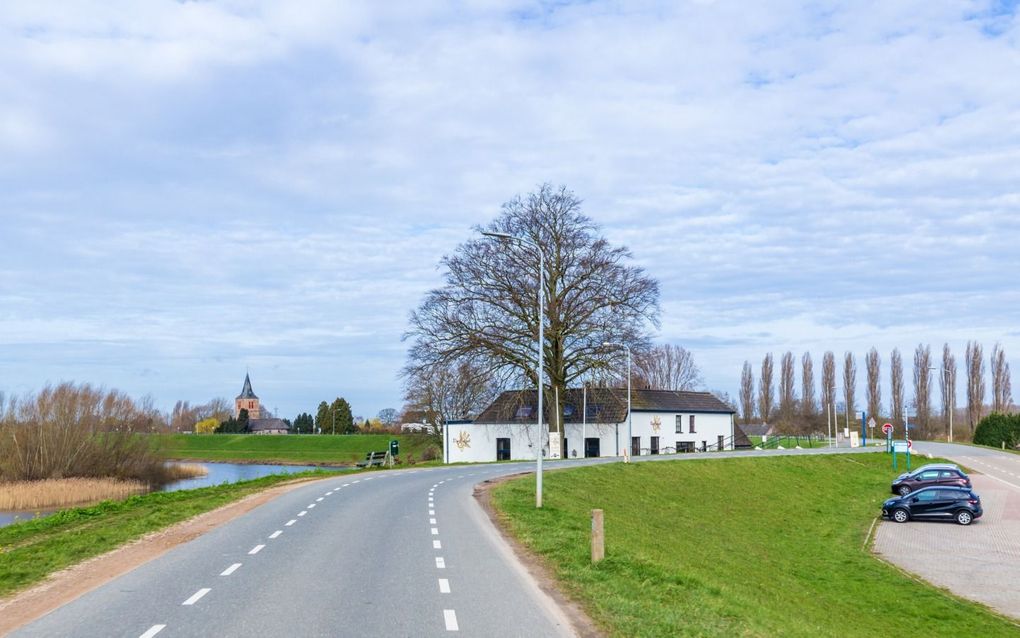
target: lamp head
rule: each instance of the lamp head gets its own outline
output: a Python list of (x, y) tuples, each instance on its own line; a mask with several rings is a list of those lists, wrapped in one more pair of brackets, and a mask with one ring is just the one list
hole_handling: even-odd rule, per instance
[(485, 236), (501, 239), (507, 240), (514, 239), (514, 237), (508, 233), (492, 232), (484, 231), (480, 233)]

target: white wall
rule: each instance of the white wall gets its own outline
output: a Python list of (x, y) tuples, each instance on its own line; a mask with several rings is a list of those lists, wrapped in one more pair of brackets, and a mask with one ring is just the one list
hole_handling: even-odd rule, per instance
[[(520, 425), (468, 424), (455, 424), (446, 426), (444, 434), (444, 448), (447, 455), (446, 462), (450, 463), (463, 462), (488, 462), (496, 460), (497, 448), (497, 438), (509, 438), (511, 447), (511, 460), (529, 460), (535, 458), (535, 451), (532, 442), (536, 440), (537, 424)], [(458, 440), (464, 445), (458, 447)]]
[[(667, 448), (678, 449), (678, 442), (692, 442), (696, 450), (701, 450), (703, 442), (712, 450), (716, 450), (719, 436), (723, 436), (726, 449), (732, 449), (733, 424), (732, 415), (712, 413), (633, 412), (632, 436), (640, 438), (640, 446), (644, 455), (651, 446), (651, 437), (658, 436), (660, 453)], [(627, 439), (625, 423), (620, 436), (622, 446)], [(693, 414), (695, 418), (695, 431), (690, 433), (690, 418)], [(681, 421), (681, 432), (677, 432), (676, 420), (679, 414)]]

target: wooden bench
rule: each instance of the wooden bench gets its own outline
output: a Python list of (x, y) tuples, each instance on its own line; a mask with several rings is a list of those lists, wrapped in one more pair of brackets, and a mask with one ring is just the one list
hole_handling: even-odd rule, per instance
[(379, 452), (367, 452), (364, 461), (357, 463), (355, 467), (363, 468), (377, 466), (383, 466), (386, 462), (388, 454), (387, 450)]

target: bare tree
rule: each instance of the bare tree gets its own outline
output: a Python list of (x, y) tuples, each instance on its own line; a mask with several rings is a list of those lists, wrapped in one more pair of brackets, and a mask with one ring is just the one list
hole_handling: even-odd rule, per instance
[(922, 436), (927, 437), (931, 435), (930, 420), (931, 411), (930, 392), (930, 373), (931, 361), (930, 346), (926, 344), (919, 344), (915, 351), (913, 369), (915, 417), (915, 424)]
[(792, 352), (788, 351), (781, 357), (781, 366), (779, 384), (779, 411), (781, 423), (788, 428), (793, 425), (793, 420), (796, 410), (795, 376), (794, 359)]
[(867, 396), (868, 412), (870, 416), (878, 420), (881, 409), (881, 383), (880, 379), (881, 363), (880, 355), (873, 346), (865, 356), (867, 380), (867, 385), (866, 392)]
[(992, 386), (992, 411), (1003, 414), (1007, 412), (1012, 401), (1010, 394), (1009, 369), (1005, 353), (1000, 344), (996, 343), (993, 348), (990, 358), (990, 362)]
[(763, 359), (760, 376), (759, 389), (759, 415), (764, 423), (768, 423), (771, 417), (774, 404), (773, 365), (773, 358), (770, 352)]
[(648, 350), (636, 353), (634, 359), (635, 387), (644, 387), (650, 389), (683, 391), (696, 389), (701, 382), (701, 374), (690, 351), (678, 345), (666, 344), (653, 347)]
[(902, 357), (898, 348), (894, 348), (891, 354), (891, 415), (894, 424), (902, 424), (904, 419), (905, 384), (904, 386)]
[(810, 352), (804, 352), (801, 359), (802, 369), (802, 379), (801, 386), (802, 390), (801, 403), (801, 414), (805, 422), (809, 426), (813, 426), (817, 415), (816, 406), (813, 364)]
[(743, 420), (745, 424), (750, 424), (755, 411), (754, 382), (752, 368), (749, 362), (745, 361), (742, 368), (740, 391), (740, 402)]
[(975, 427), (982, 417), (985, 389), (983, 349), (981, 345), (975, 341), (968, 341), (966, 349), (965, 360), (967, 379), (967, 412), (969, 428), (972, 436)]
[[(602, 345), (607, 342), (628, 344), (633, 352), (645, 351), (649, 344), (647, 328), (658, 323), (659, 284), (640, 268), (630, 264), (633, 255), (624, 247), (612, 247), (592, 220), (581, 213), (581, 201), (570, 191), (544, 184), (536, 192), (505, 202), (497, 219), (475, 230), (516, 238), (520, 241), (478, 236), (468, 240), (441, 261), (446, 270), (444, 286), (429, 292), (420, 306), (410, 316), (410, 328), (404, 337), (413, 341), (403, 375), (429, 374), (430, 368), (468, 362), (502, 383), (526, 378), (534, 388), (539, 386), (534, 360), (540, 320), (544, 321), (543, 360), (546, 377), (540, 385), (551, 408), (555, 397), (564, 398), (567, 386), (611, 365), (618, 352)], [(536, 307), (541, 254), (544, 258), (542, 312)], [(562, 406), (557, 406), (548, 413), (562, 414)]]
[(421, 413), (423, 418), (438, 428), (448, 421), (470, 419), (474, 418), (495, 399), (501, 389), (482, 367), (467, 362), (432, 367), (425, 371), (405, 376), (405, 398), (409, 409)]
[(942, 364), (939, 377), (939, 382), (941, 394), (942, 413), (945, 425), (948, 433), (948, 427), (950, 420), (950, 415), (955, 414), (957, 363), (948, 343), (944, 343), (942, 355)]
[(829, 411), (834, 408), (836, 400), (836, 371), (834, 355), (830, 350), (823, 354), (821, 397), (823, 410)]
[(850, 414), (855, 413), (856, 372), (856, 367), (855, 358), (852, 352), (848, 351), (844, 355), (843, 378), (843, 383), (845, 406), (845, 413)]

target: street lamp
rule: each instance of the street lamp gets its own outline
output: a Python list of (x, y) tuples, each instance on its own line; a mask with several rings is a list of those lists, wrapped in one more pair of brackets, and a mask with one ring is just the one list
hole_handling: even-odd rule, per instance
[(506, 241), (511, 241), (531, 247), (539, 256), (539, 274), (537, 294), (537, 310), (539, 330), (536, 349), (537, 385), (537, 406), (538, 448), (536, 456), (536, 508), (542, 508), (543, 476), (542, 465), (546, 434), (543, 430), (543, 375), (544, 323), (544, 316), (543, 291), (545, 286), (544, 269), (544, 253), (540, 245), (529, 239), (499, 232), (482, 232), (481, 234), (488, 237)]
[(609, 347), (621, 347), (625, 349), (627, 354), (627, 403), (628, 425), (628, 432), (627, 445), (632, 446), (632, 421), (631, 398), (631, 348), (626, 344), (620, 343), (604, 342), (602, 346)]
[[(942, 368), (942, 372), (944, 387), (944, 392), (949, 392), (948, 399), (949, 425), (948, 442), (953, 443), (953, 414), (955, 411), (955, 390), (950, 383), (951, 377), (949, 368)], [(937, 370), (938, 368), (934, 366), (929, 366), (927, 370)]]

